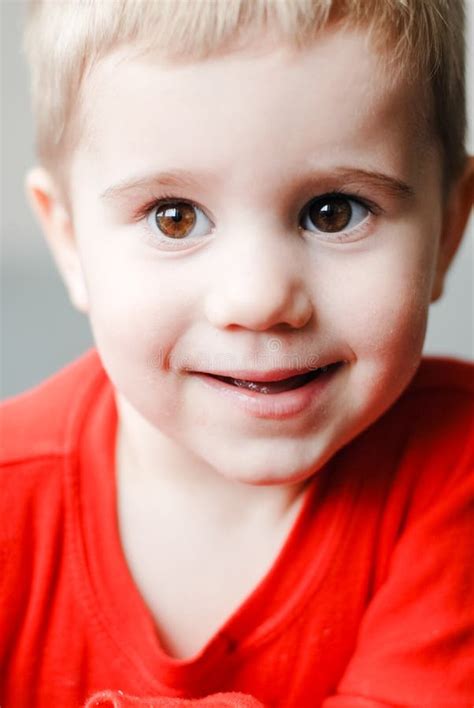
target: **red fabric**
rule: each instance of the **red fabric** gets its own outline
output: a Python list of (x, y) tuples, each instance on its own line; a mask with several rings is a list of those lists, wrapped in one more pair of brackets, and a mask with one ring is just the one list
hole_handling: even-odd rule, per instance
[(252, 697), (236, 693), (217, 694), (201, 699), (185, 699), (160, 697), (156, 698), (147, 698), (143, 699), (126, 695), (120, 692), (105, 691), (95, 695), (87, 701), (85, 708), (137, 708), (145, 706), (151, 708), (261, 708), (262, 704)]
[(473, 366), (450, 360), (425, 360), (410, 387), (381, 419), (339, 452), (315, 475), (295, 524), (270, 571), (197, 655), (180, 661), (167, 655), (161, 647), (156, 626), (134, 583), (122, 553), (115, 510), (114, 442), (117, 419), (111, 387), (95, 352), (91, 352), (41, 386), (4, 404), (1, 421), (2, 461), (0, 484), (0, 701), (1, 708), (78, 708), (105, 691), (101, 706), (252, 706), (251, 697), (268, 708), (375, 708), (390, 705), (437, 708), (467, 707), (474, 703), (474, 633), (473, 386)]

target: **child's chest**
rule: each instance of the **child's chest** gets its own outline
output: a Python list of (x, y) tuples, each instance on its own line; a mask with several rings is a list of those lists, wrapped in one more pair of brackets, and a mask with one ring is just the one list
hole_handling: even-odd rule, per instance
[(144, 498), (132, 489), (121, 489), (118, 513), (121, 541), (124, 555), (134, 581), (155, 621), (162, 646), (172, 657), (188, 658), (199, 652), (231, 615), (246, 599), (271, 568), (283, 545), (299, 510), (298, 504), (281, 524), (272, 530), (254, 525), (237, 530), (222, 532), (211, 524), (202, 523), (202, 515), (194, 517), (175, 508), (174, 515), (165, 503), (162, 507), (153, 500)]

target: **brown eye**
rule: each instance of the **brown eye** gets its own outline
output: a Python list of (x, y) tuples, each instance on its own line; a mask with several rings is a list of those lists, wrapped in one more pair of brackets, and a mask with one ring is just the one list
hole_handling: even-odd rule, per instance
[(349, 224), (352, 213), (351, 206), (347, 200), (338, 198), (333, 198), (325, 201), (319, 201), (312, 205), (309, 211), (309, 216), (316, 227), (322, 231), (329, 232), (335, 232), (343, 230)]
[(192, 205), (185, 202), (176, 202), (159, 206), (155, 212), (155, 221), (157, 226), (164, 235), (170, 238), (177, 239), (181, 239), (189, 235), (193, 228), (196, 222), (196, 218), (195, 209)]
[(307, 211), (307, 218), (319, 232), (326, 233), (335, 233), (352, 229), (359, 225), (368, 215), (369, 209), (359, 202), (354, 199), (342, 196), (333, 196), (329, 195), (313, 201), (310, 205)]

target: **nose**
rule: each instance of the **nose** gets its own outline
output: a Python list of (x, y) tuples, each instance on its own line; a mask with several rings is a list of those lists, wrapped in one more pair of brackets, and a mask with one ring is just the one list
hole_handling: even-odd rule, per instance
[(253, 234), (244, 239), (238, 239), (232, 248), (223, 249), (226, 258), (219, 260), (207, 294), (205, 307), (207, 319), (214, 327), (222, 329), (234, 326), (257, 331), (263, 331), (282, 324), (295, 328), (303, 328), (312, 317), (313, 309), (308, 280), (305, 276), (304, 254), (301, 250), (301, 243), (295, 242), (287, 234), (272, 239), (272, 235)]

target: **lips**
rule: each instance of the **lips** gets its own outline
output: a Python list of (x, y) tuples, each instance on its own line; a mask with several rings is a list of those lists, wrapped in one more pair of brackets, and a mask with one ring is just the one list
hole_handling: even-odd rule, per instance
[(337, 362), (299, 374), (290, 376), (282, 377), (281, 372), (270, 372), (266, 374), (255, 374), (259, 380), (238, 378), (216, 374), (206, 373), (206, 375), (219, 380), (230, 386), (246, 389), (257, 393), (268, 394), (276, 394), (281, 393), (302, 387), (339, 366), (341, 362)]
[[(208, 392), (213, 397), (217, 396), (233, 417), (237, 411), (253, 418), (268, 421), (283, 421), (292, 419), (321, 410), (333, 387), (340, 385), (343, 380), (339, 376), (339, 371), (344, 368), (346, 362), (338, 361), (313, 370), (283, 369), (261, 372), (247, 370), (210, 372), (188, 370), (198, 386), (203, 386), (202, 393)], [(238, 372), (242, 378), (235, 377)]]

